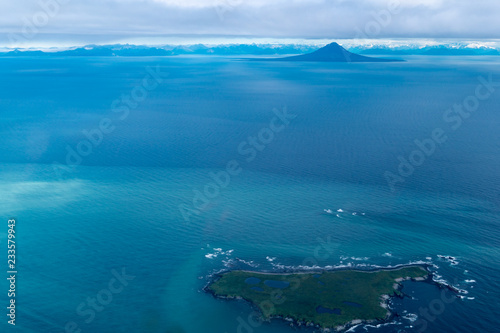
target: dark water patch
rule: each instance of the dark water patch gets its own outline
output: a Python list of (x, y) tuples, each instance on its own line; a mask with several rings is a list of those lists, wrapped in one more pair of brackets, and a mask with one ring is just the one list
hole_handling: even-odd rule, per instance
[(250, 284), (257, 284), (261, 282), (261, 280), (257, 278), (253, 277), (250, 277), (245, 280), (245, 283)]
[(321, 314), (323, 313), (334, 314), (341, 315), (341, 309), (336, 308), (332, 309), (327, 308), (325, 307), (319, 306), (316, 308), (316, 312)]
[(360, 307), (364, 306), (358, 303), (346, 301), (341, 302), (346, 305), (347, 305), (360, 308)]
[(290, 284), (289, 282), (285, 281), (267, 280), (265, 280), (264, 283), (267, 286), (273, 288), (277, 288), (282, 289), (287, 288)]

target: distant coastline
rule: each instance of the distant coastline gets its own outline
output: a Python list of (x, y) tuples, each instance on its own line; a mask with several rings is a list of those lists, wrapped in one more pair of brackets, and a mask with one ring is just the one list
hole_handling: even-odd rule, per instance
[[(293, 43), (233, 43), (209, 44), (195, 43), (187, 45), (172, 45), (168, 44), (158, 45), (112, 44), (97, 45), (93, 44), (69, 47), (58, 47), (45, 48), (13, 46), (0, 48), (0, 57), (37, 56), (43, 57), (64, 56), (138, 57), (145, 56), (163, 56), (167, 57), (187, 55), (228, 56), (258, 56), (273, 57), (294, 56), (314, 52), (328, 44), (297, 42)], [(353, 40), (342, 40), (341, 44), (347, 51), (365, 56), (404, 56), (411, 55), (434, 56), (500, 56), (500, 42), (496, 41), (474, 42), (440, 41), (383, 41), (375, 40), (365, 43)]]

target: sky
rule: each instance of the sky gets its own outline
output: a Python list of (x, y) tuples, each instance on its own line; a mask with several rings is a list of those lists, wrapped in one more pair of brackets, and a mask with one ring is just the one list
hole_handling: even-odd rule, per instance
[(18, 0), (14, 1), (2, 0), (0, 4), (0, 46), (52, 45), (96, 43), (101, 44), (138, 39), (162, 40), (187, 38), (200, 40), (223, 36), (234, 38), (246, 37), (325, 39), (350, 38), (372, 39), (387, 38), (462, 38), (487, 39), (500, 37), (500, 0), (494, 0)]

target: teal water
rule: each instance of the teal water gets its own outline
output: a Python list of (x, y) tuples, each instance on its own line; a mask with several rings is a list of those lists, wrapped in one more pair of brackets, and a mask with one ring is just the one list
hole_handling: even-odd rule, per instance
[[(0, 210), (6, 221), (10, 216), (17, 218), (18, 311), (17, 332), (64, 332), (68, 322), (84, 332), (292, 332), (285, 322), (256, 324), (248, 319), (253, 310), (247, 303), (217, 300), (201, 290), (215, 272), (233, 268), (272, 270), (346, 267), (371, 268), (415, 262), (429, 262), (437, 278), (461, 289), (461, 297), (439, 308), (443, 296), (437, 286), (406, 282), (404, 291), (414, 298), (394, 301), (393, 308), (403, 316), (383, 327), (357, 327), (354, 332), (477, 332), (494, 332), (498, 326), (499, 227), (500, 143), (498, 135), (500, 90), (481, 102), (479, 108), (455, 131), (442, 117), (446, 110), (475, 92), (479, 75), (500, 79), (497, 57), (434, 58), (414, 57), (397, 64), (282, 64), (250, 63), (229, 58), (93, 58), (71, 59), (4, 58), (0, 62), (1, 85)], [(425, 140), (439, 126), (450, 138), (392, 193), (383, 174), (387, 171), (397, 172), (399, 156), (407, 156), (415, 149), (414, 139)], [(82, 130), (92, 130), (106, 116), (117, 126), (78, 166), (62, 173), (54, 172), (53, 161), (64, 164), (68, 145), (75, 148), (85, 137)], [(140, 84), (149, 67), (159, 66), (169, 76), (121, 121), (110, 103)], [(248, 162), (237, 146), (268, 127), (275, 114), (272, 110), (285, 108), (296, 117)], [(232, 159), (238, 161), (242, 171), (200, 209), (191, 205), (196, 192), (213, 182), (210, 174), (221, 172)], [(124, 270), (131, 280), (91, 317), (87, 301), (110, 288), (110, 281)], [(186, 222), (178, 207), (197, 210)], [(0, 231), (0, 244), (6, 245), (6, 228)], [(430, 317), (421, 313), (421, 308), (432, 308)], [(439, 255), (456, 257), (454, 262)], [(0, 288), (8, 290), (5, 279)], [(10, 327), (2, 320), (1, 329)]]

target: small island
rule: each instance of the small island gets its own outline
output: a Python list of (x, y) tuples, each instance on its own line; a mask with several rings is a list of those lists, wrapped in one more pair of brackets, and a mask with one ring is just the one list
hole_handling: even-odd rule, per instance
[(331, 328), (342, 330), (359, 323), (366, 322), (384, 321), (390, 318), (392, 314), (388, 309), (388, 301), (391, 296), (402, 296), (400, 289), (402, 281), (407, 280), (423, 281), (429, 278), (429, 273), (425, 266), (417, 265), (373, 271), (345, 270), (314, 272), (288, 273), (264, 273), (248, 271), (231, 271), (219, 274), (216, 279), (206, 286), (205, 290), (220, 298), (247, 300), (259, 309), (264, 320), (269, 320), (273, 318), (280, 318), (300, 324), (315, 326), (326, 329)]

